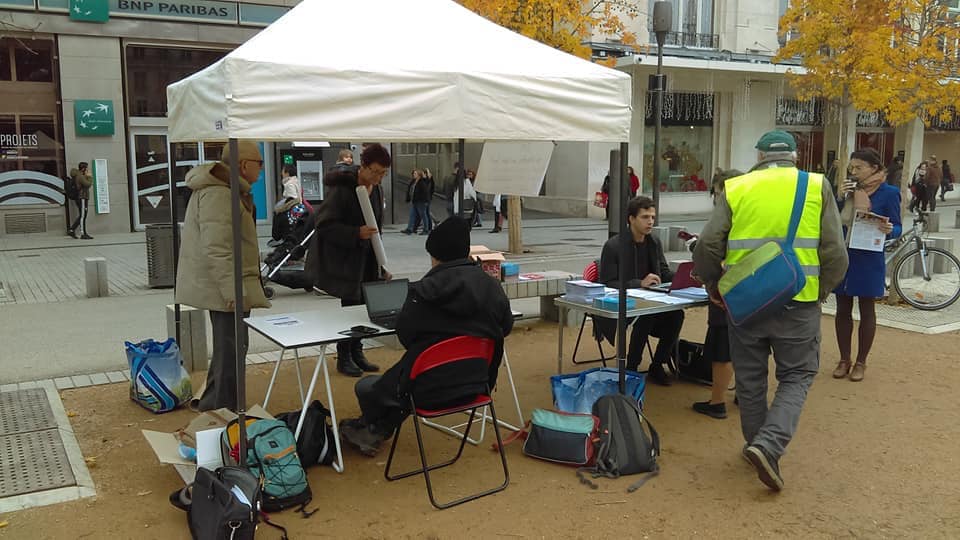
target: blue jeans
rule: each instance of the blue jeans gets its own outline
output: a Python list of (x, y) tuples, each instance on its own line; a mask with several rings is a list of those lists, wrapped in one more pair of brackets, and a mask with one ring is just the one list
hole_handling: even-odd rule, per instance
[(412, 203), (410, 209), (407, 230), (413, 232), (418, 222), (423, 224), (424, 228), (423, 231), (426, 233), (433, 229), (429, 213), (429, 203)]

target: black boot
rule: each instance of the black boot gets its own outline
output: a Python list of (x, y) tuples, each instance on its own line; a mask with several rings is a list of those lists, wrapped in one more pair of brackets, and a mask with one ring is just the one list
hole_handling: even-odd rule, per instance
[(337, 368), (338, 372), (351, 377), (360, 377), (363, 372), (353, 362), (350, 350), (350, 342), (339, 342), (337, 345)]
[(370, 363), (366, 358), (363, 352), (362, 341), (360, 340), (355, 340), (350, 342), (350, 354), (355, 365), (365, 372), (376, 372), (380, 369), (378, 365)]

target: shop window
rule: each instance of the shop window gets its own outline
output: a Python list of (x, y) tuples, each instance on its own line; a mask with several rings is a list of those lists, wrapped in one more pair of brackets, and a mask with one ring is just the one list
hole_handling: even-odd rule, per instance
[(10, 52), (6, 44), (7, 39), (0, 40), (0, 80), (5, 81), (11, 81), (11, 69)]
[(53, 160), (55, 165), (59, 145), (56, 134), (55, 121), (53, 115), (21, 115), (20, 120), (20, 132), (23, 136), (23, 141), (21, 154), (27, 157), (43, 160)]
[(146, 117), (165, 117), (167, 112), (166, 89), (168, 85), (199, 71), (221, 59), (229, 51), (206, 49), (187, 49), (131, 45), (126, 47), (126, 79), (128, 83), (128, 106), (133, 116)]
[(14, 56), (16, 77), (17, 81), (32, 82), (53, 82), (53, 42), (49, 40), (14, 40)]
[[(665, 93), (663, 97), (663, 112), (661, 118), (660, 162), (658, 183), (661, 192), (676, 192), (707, 191), (712, 176), (713, 118), (714, 94), (686, 93)], [(654, 156), (654, 118), (652, 97), (649, 92), (647, 96), (646, 124), (644, 135), (644, 159), (641, 191), (645, 193), (652, 193)]]

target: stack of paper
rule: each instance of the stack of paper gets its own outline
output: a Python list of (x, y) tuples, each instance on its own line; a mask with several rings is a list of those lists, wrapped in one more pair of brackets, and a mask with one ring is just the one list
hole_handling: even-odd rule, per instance
[(586, 280), (572, 280), (566, 282), (566, 299), (577, 302), (592, 303), (594, 299), (603, 296), (606, 288), (603, 284), (591, 282)]
[(670, 292), (670, 294), (677, 297), (695, 300), (708, 300), (708, 292), (702, 287), (689, 287), (687, 288), (674, 290)]

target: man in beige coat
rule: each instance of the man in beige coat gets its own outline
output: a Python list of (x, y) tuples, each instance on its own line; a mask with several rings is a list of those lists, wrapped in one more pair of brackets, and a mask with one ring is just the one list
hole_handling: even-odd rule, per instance
[[(196, 407), (202, 411), (225, 407), (236, 410), (237, 367), (245, 357), (248, 343), (247, 327), (242, 325), (241, 343), (235, 348), (234, 310), (235, 304), (233, 265), (229, 147), (224, 147), (220, 162), (204, 164), (190, 170), (186, 176), (186, 185), (192, 192), (185, 214), (176, 284), (175, 302), (209, 310), (213, 337), (213, 352), (205, 389)], [(243, 317), (249, 316), (250, 309), (271, 307), (262, 290), (259, 269), (259, 254), (251, 186), (258, 180), (263, 162), (258, 146), (252, 141), (239, 141), (238, 164), (240, 173), (243, 294)]]

